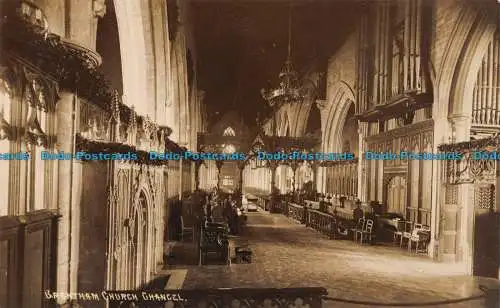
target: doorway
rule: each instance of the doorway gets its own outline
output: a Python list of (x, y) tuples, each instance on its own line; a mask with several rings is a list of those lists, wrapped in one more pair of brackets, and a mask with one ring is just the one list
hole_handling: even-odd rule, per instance
[(494, 211), (495, 189), (495, 185), (478, 185), (475, 189), (474, 205), (475, 209), (474, 234), (474, 242), (473, 275), (494, 278), (499, 278), (500, 259), (500, 214)]

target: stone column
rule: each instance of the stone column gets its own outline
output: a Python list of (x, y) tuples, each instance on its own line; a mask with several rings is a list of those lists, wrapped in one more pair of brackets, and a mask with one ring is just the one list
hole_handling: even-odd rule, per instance
[(466, 272), (469, 276), (473, 274), (473, 261), (474, 249), (473, 245), (474, 227), (474, 218), (475, 214), (474, 209), (474, 185), (468, 183), (459, 185), (459, 190), (460, 214), (460, 219), (461, 223), (458, 256), (459, 254), (459, 260), (463, 261)]
[[(500, 212), (500, 161), (497, 161), (496, 164), (496, 185), (495, 202), (496, 206), (495, 209), (497, 213)], [(500, 274), (500, 272), (498, 273)], [(498, 276), (500, 277), (500, 275)]]
[[(58, 184), (59, 182), (57, 203), (59, 212), (61, 215), (58, 226), (58, 244), (57, 267), (57, 290), (61, 292), (76, 292), (76, 267), (74, 262), (78, 260), (74, 252), (75, 243), (78, 243), (78, 237), (72, 235), (72, 229), (76, 227), (75, 222), (79, 219), (72, 210), (75, 205), (72, 199), (74, 191), (74, 187), (82, 183), (73, 183), (74, 164), (72, 160), (58, 160)], [(56, 110), (57, 116), (57, 150), (72, 154), (75, 150), (74, 146), (76, 98), (73, 94), (64, 92), (60, 94), (60, 100), (57, 104)], [(63, 298), (59, 303), (66, 302)]]
[(325, 192), (325, 167), (321, 166), (318, 166), (317, 170), (316, 179), (316, 188), (318, 192), (324, 194)]
[(221, 170), (223, 166), (223, 162), (222, 160), (218, 160), (216, 161), (217, 173), (217, 189), (219, 189), (221, 185), (221, 179), (222, 181), (221, 174)]
[(179, 161), (179, 179), (178, 186), (179, 184), (178, 191), (178, 195), (179, 193), (178, 200), (182, 200), (183, 188), (183, 176), (184, 178), (183, 170), (183, 166), (184, 162), (181, 155), (181, 157)]
[(359, 139), (358, 148), (357, 183), (357, 197), (363, 202), (367, 202), (366, 175), (366, 169), (364, 157), (363, 157), (365, 149), (364, 148), (364, 139), (368, 131), (368, 127), (367, 123), (365, 123), (358, 121), (358, 137)]
[(470, 136), (471, 120), (470, 116), (466, 115), (454, 115), (450, 118), (452, 125), (452, 142), (457, 143), (457, 142), (468, 141), (470, 140)]
[[(458, 254), (459, 260), (463, 262), (464, 268), (467, 274), (473, 275), (473, 245), (474, 223), (474, 185), (469, 183), (464, 183), (459, 185), (458, 198), (459, 202), (460, 224), (458, 250)], [(455, 115), (450, 119), (452, 124), (452, 141), (456, 143), (470, 140), (470, 126), (471, 124), (470, 117), (463, 115)]]
[(199, 165), (198, 161), (192, 161), (190, 166), (191, 168), (191, 180), (190, 178), (191, 186), (190, 188), (192, 192), (193, 191), (197, 190), (199, 187), (199, 174), (198, 176), (199, 168), (198, 164)]
[(195, 190), (201, 189), (200, 188), (200, 169), (202, 162), (203, 161), (199, 160), (195, 162), (194, 178), (195, 180)]
[(280, 191), (283, 193), (287, 192), (287, 181), (288, 169), (286, 165), (281, 165), (280, 170), (280, 184), (279, 182), (280, 187)]
[(238, 162), (239, 176), (239, 187), (241, 194), (243, 190), (243, 172), (245, 167), (245, 163), (244, 161), (240, 161)]
[(314, 190), (315, 188), (318, 193), (319, 191), (317, 188), (317, 184), (318, 168), (319, 170), (318, 163), (315, 161), (313, 161), (311, 165), (312, 175), (312, 187)]
[(70, 273), (71, 271), (70, 280), (70, 292), (78, 292), (78, 273), (80, 238), (80, 210), (83, 180), (82, 176), (83, 174), (83, 161), (73, 161), (71, 202), (71, 246)]
[(291, 167), (292, 171), (293, 171), (292, 186), (292, 192), (294, 192), (295, 193), (297, 189), (297, 173), (296, 175), (298, 166), (296, 161), (293, 161), (290, 167)]

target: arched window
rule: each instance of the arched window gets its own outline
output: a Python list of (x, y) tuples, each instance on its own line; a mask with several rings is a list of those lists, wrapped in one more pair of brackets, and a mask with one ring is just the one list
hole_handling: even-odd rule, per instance
[(224, 130), (223, 135), (224, 136), (235, 136), (235, 132), (233, 128), (232, 127), (228, 127)]

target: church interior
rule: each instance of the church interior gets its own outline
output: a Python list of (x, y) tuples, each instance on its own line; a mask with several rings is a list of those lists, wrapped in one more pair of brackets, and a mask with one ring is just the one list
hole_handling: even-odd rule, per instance
[[(301, 307), (416, 306), (499, 307), (500, 281), (500, 3), (495, 0), (266, 0), (262, 1), (182, 0), (8, 0), (0, 2), (0, 202), (0, 308), (85, 307), (136, 307), (142, 295), (143, 307), (167, 307), (160, 293), (177, 289), (186, 302), (174, 302), (173, 307)], [(153, 159), (151, 153), (169, 153), (169, 159)], [(157, 295), (148, 302), (144, 290)]]

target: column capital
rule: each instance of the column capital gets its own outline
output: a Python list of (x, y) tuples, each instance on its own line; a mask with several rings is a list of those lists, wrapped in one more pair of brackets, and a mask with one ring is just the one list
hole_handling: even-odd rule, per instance
[(105, 0), (93, 0), (92, 7), (93, 12), (95, 17), (98, 17), (103, 18), (106, 13), (107, 8), (105, 2)]
[(461, 114), (454, 114), (456, 115), (452, 115), (448, 118), (452, 125), (452, 141), (455, 142), (468, 141), (470, 137), (471, 118), (469, 115)]
[(221, 169), (224, 163), (224, 161), (222, 160), (216, 160), (216, 165), (217, 169)]
[(268, 160), (267, 163), (268, 168), (272, 171), (275, 171), (277, 168), (279, 164), (277, 161), (272, 160)]
[(326, 100), (316, 100), (316, 104), (318, 108), (318, 109), (322, 110), (326, 109), (328, 105), (328, 101)]
[(448, 117), (452, 124), (457, 125), (468, 122), (471, 120), (471, 116), (464, 114), (453, 114)]

